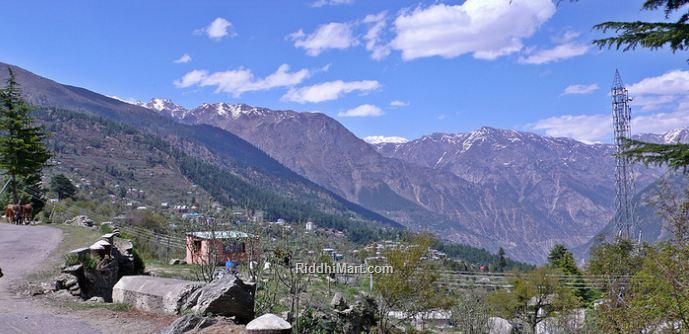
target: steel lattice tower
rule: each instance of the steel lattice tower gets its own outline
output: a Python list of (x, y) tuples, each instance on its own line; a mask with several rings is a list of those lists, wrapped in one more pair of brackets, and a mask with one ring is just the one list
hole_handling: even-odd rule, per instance
[(632, 161), (628, 158), (621, 155), (624, 150), (624, 140), (632, 137), (630, 124), (631, 118), (631, 109), (629, 106), (630, 99), (626, 88), (625, 88), (618, 70), (616, 70), (611, 90), (612, 102), (612, 111), (614, 130), (614, 136), (616, 153), (615, 158), (616, 164), (615, 168), (616, 182), (616, 207), (615, 222), (618, 237), (626, 239), (640, 238), (640, 231), (637, 224), (635, 208), (633, 197), (635, 194), (635, 177)]

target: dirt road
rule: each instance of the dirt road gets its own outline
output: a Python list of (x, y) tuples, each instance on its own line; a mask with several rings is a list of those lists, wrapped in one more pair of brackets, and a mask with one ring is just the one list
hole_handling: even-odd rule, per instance
[(83, 321), (64, 315), (55, 315), (37, 302), (33, 302), (26, 296), (19, 295), (13, 291), (23, 282), (22, 278), (30, 272), (40, 269), (40, 265), (46, 262), (51, 251), (56, 248), (62, 237), (61, 230), (44, 226), (19, 226), (2, 223), (0, 227), (0, 267), (3, 271), (5, 277), (0, 278), (0, 327), (3, 333), (98, 333), (99, 331)]
[(152, 333), (170, 320), (168, 319), (157, 319), (148, 315), (119, 313), (103, 309), (96, 309), (77, 311), (49, 305), (44, 299), (22, 295), (17, 292), (24, 282), (23, 278), (29, 273), (37, 271), (45, 271), (50, 268), (41, 266), (54, 266), (54, 258), (51, 259), (51, 253), (59, 244), (62, 239), (62, 230), (46, 226), (18, 226), (0, 222), (0, 266), (5, 276), (0, 279), (0, 334), (23, 333), (89, 334), (96, 333)]

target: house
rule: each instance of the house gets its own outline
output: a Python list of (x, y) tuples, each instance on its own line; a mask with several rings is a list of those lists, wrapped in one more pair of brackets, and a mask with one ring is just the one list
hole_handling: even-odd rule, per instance
[(305, 226), (305, 230), (310, 231), (312, 231), (314, 228), (314, 223), (310, 221), (308, 221)]
[(257, 237), (243, 232), (233, 231), (202, 231), (200, 232), (191, 232), (186, 234), (186, 262), (190, 264), (206, 264), (214, 258), (216, 263), (221, 264), (231, 259), (234, 263), (247, 261), (247, 243), (255, 241)]

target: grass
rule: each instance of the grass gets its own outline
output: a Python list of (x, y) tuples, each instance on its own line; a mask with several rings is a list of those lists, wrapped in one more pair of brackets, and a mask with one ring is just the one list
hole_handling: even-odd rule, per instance
[(63, 237), (61, 242), (48, 259), (43, 267), (47, 270), (36, 271), (27, 275), (27, 281), (47, 281), (58, 275), (61, 271), (60, 267), (65, 259), (65, 255), (70, 251), (77, 248), (89, 246), (98, 239), (102, 235), (98, 231), (83, 227), (57, 224), (46, 225), (47, 226), (57, 228), (63, 231)]
[(59, 303), (59, 306), (64, 307), (76, 311), (80, 310), (99, 309), (105, 309), (116, 312), (127, 312), (131, 310), (132, 306), (128, 304), (122, 303), (86, 303), (79, 301), (68, 299), (61, 299), (56, 303)]
[(159, 277), (172, 278), (182, 279), (187, 280), (194, 280), (196, 279), (192, 271), (191, 265), (170, 265), (161, 261), (157, 260), (150, 259), (146, 259), (146, 270), (150, 272), (155, 272)]

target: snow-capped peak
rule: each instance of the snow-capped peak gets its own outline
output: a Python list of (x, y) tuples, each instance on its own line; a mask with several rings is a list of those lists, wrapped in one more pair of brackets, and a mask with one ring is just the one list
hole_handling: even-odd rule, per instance
[(139, 102), (137, 104), (149, 109), (168, 116), (178, 119), (182, 119), (188, 114), (188, 110), (182, 106), (175, 103), (168, 99), (160, 98), (153, 98), (147, 103), (143, 103)]
[(401, 144), (409, 142), (410, 141), (406, 138), (398, 136), (367, 136), (362, 139), (370, 144), (383, 144), (388, 143), (397, 144)]
[(267, 112), (267, 109), (259, 108), (243, 104), (214, 103), (205, 103), (191, 111), (195, 114), (209, 113), (213, 113), (219, 116), (226, 117), (230, 117), (234, 119), (238, 118), (242, 115), (262, 115)]
[(678, 128), (680, 129), (676, 129), (666, 132), (663, 136), (663, 140), (664, 142), (669, 144), (688, 141), (686, 140), (689, 139), (689, 129), (684, 129)]

